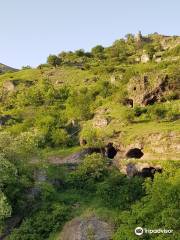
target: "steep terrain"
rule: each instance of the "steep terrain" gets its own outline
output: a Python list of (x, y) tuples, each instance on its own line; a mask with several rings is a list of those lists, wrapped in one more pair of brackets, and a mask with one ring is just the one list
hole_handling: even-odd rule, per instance
[[(132, 232), (128, 228), (127, 214), (131, 220), (129, 224), (133, 229), (135, 221), (142, 224), (140, 215), (135, 212), (145, 201), (147, 206), (146, 213), (155, 216), (153, 212), (149, 212), (154, 198), (157, 206), (163, 206), (154, 197), (160, 194), (157, 190), (162, 183), (167, 182), (168, 196), (164, 202), (171, 198), (172, 190), (174, 183), (174, 196), (178, 195), (178, 172), (180, 156), (179, 120), (180, 116), (180, 36), (163, 36), (155, 33), (144, 37), (139, 32), (136, 36), (129, 34), (123, 39), (115, 41), (112, 46), (105, 48), (99, 45), (93, 48), (91, 52), (86, 52), (81, 49), (74, 52), (63, 52), (56, 56), (51, 54), (48, 58), (47, 64), (42, 64), (35, 68), (29, 68), (18, 71), (0, 64), (0, 169), (0, 198), (4, 207), (0, 209), (0, 231), (8, 232), (10, 240), (77, 239), (113, 239), (117, 240), (136, 239)], [(156, 222), (161, 223), (160, 227), (167, 226), (172, 226), (164, 216), (169, 214), (162, 208), (162, 214)], [(14, 219), (18, 218), (17, 230), (7, 230), (10, 215)], [(147, 181), (146, 189), (143, 181), (147, 176), (151, 179), (151, 191)], [(170, 206), (174, 210), (173, 223), (176, 230), (176, 206)], [(178, 234), (174, 233), (171, 239), (178, 239)], [(123, 231), (122, 224), (127, 230), (127, 237)], [(145, 215), (142, 220), (147, 224)], [(140, 203), (133, 207), (136, 201)]]

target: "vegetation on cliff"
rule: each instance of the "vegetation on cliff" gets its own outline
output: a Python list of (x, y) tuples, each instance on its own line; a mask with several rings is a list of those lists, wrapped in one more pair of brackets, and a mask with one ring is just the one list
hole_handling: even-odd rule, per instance
[[(59, 233), (67, 221), (75, 217), (92, 213), (109, 222), (113, 225), (114, 231), (113, 240), (137, 239), (133, 229), (138, 226), (152, 228), (166, 228), (174, 230), (172, 235), (146, 235), (144, 239), (179, 239), (178, 218), (180, 214), (178, 209), (179, 189), (179, 167), (177, 159), (179, 124), (180, 38), (176, 36), (170, 37), (154, 34), (146, 36), (128, 34), (125, 39), (116, 40), (111, 47), (95, 46), (89, 53), (81, 49), (74, 52), (62, 52), (57, 55), (50, 55), (47, 59), (47, 64), (40, 64), (37, 68), (25, 67), (20, 71), (1, 73), (0, 78), (0, 229), (1, 235), (8, 235), (8, 239), (15, 240), (30, 240), (59, 239)], [(128, 148), (137, 149), (137, 145), (142, 152), (143, 159), (162, 163), (163, 171), (157, 173), (150, 178), (144, 179), (141, 175), (130, 178), (122, 174), (116, 169), (113, 158), (117, 153), (118, 161), (126, 161)], [(78, 166), (56, 166), (46, 160), (51, 156), (66, 157), (83, 149), (90, 151)]]

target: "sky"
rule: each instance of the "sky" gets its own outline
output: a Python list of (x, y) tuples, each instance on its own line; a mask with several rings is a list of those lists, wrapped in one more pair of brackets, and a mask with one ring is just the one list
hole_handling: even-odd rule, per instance
[(123, 37), (128, 33), (137, 33), (140, 29), (143, 35), (156, 32), (166, 35), (180, 35), (180, 0), (0, 0), (0, 62), (16, 68), (20, 68), (27, 65), (34, 67), (45, 62), (49, 54), (57, 54), (63, 51), (73, 51), (82, 48), (88, 51), (98, 44), (105, 46), (111, 45), (115, 40)]

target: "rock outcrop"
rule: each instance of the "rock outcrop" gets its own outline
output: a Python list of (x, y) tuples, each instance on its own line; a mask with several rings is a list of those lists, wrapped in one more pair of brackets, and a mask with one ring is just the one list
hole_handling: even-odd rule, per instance
[(144, 51), (141, 57), (141, 61), (142, 63), (146, 63), (150, 61), (150, 57), (149, 54), (148, 54), (145, 52)]
[(99, 219), (95, 216), (91, 217), (83, 218), (76, 218), (69, 222), (65, 225), (59, 238), (59, 240), (87, 240), (91, 239), (96, 240), (110, 240), (112, 236), (113, 232), (113, 229), (111, 225), (106, 222)]
[(126, 145), (120, 142), (118, 147), (118, 143), (116, 143), (116, 147), (118, 148), (118, 152), (116, 158), (118, 159), (122, 159), (131, 158), (128, 154), (130, 150), (137, 149), (135, 150), (139, 149), (139, 153), (140, 152), (144, 153), (139, 157), (135, 157), (135, 155), (132, 156), (132, 158), (140, 158), (144, 160), (162, 160), (179, 160), (180, 158), (180, 147), (179, 136), (178, 132), (176, 132), (170, 131), (172, 132), (156, 133), (146, 134), (143, 136), (138, 136), (133, 140), (132, 138), (131, 143), (130, 143)]
[(129, 85), (128, 90), (130, 99), (132, 99), (134, 104), (145, 106), (154, 104), (155, 102), (159, 102), (164, 101), (165, 97), (169, 94), (170, 90), (172, 92), (177, 92), (177, 96), (178, 95), (177, 88), (178, 80), (173, 82), (167, 74), (158, 75), (154, 74), (155, 75), (147, 74), (147, 75), (143, 75), (137, 76), (131, 79)]
[(161, 166), (156, 164), (148, 163), (143, 163), (137, 162), (139, 163), (128, 163), (124, 165), (122, 164), (120, 168), (120, 171), (129, 177), (140, 176), (145, 178), (148, 177), (153, 178), (155, 173), (161, 173), (163, 171)]

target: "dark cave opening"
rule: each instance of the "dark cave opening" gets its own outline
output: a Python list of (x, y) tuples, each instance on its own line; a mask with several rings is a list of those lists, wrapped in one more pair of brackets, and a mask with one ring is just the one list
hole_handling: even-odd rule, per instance
[(133, 107), (133, 99), (132, 99), (127, 98), (123, 99), (122, 103), (124, 106)]
[(134, 149), (130, 149), (126, 154), (126, 157), (131, 158), (141, 158), (144, 154), (141, 149), (137, 148), (132, 148)]
[(162, 169), (160, 168), (148, 167), (150, 168), (146, 167), (148, 168), (143, 168), (141, 172), (138, 173), (138, 175), (144, 178), (149, 177), (152, 179), (154, 178), (154, 174), (157, 173), (155, 172), (162, 173)]
[(152, 96), (144, 100), (145, 107), (147, 105), (153, 105), (156, 101), (157, 103), (157, 97), (156, 96)]
[(87, 142), (85, 139), (81, 139), (80, 141), (80, 145), (83, 146), (84, 146), (88, 143)]
[(117, 154), (117, 150), (114, 148), (113, 143), (109, 143), (106, 148), (106, 156), (111, 159), (113, 159), (116, 155)]

